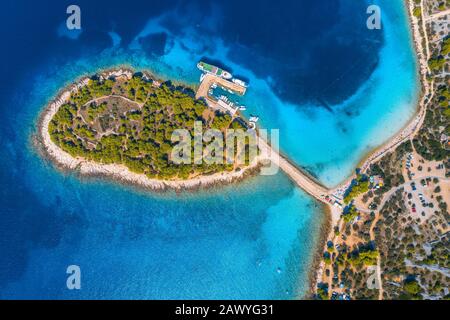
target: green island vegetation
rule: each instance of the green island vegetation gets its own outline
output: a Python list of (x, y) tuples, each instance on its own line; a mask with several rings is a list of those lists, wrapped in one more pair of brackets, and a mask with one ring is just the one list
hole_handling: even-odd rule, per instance
[(444, 57), (440, 56), (438, 56), (431, 58), (429, 61), (429, 67), (433, 70), (438, 70), (442, 69), (445, 64), (446, 61)]
[(441, 50), (441, 54), (444, 56), (447, 56), (450, 52), (450, 36), (449, 36), (445, 39), (444, 39)]
[(331, 254), (330, 256), (329, 252), (325, 252), (323, 256), (323, 259), (326, 265), (327, 263), (327, 265), (331, 264)]
[(377, 264), (377, 258), (379, 254), (377, 250), (370, 248), (363, 248), (365, 249), (349, 254), (348, 258), (350, 263), (355, 266), (372, 266)]
[(363, 198), (363, 202), (373, 199), (370, 207), (374, 209), (377, 208), (381, 201), (383, 194), (395, 187), (397, 187), (405, 183), (405, 179), (402, 172), (403, 168), (401, 164), (405, 156), (413, 151), (413, 147), (410, 141), (406, 141), (397, 147), (395, 151), (386, 155), (379, 161), (371, 165), (368, 171), (368, 175), (376, 175), (384, 179), (383, 186), (375, 190), (368, 192)]
[(350, 222), (354, 219), (359, 216), (359, 213), (356, 208), (353, 204), (351, 204), (343, 210), (343, 218), (346, 223)]
[(416, 300), (421, 299), (419, 294), (422, 290), (418, 282), (414, 279), (410, 280), (406, 280), (404, 283), (403, 287), (405, 292), (398, 298), (402, 299), (411, 300)]
[(415, 7), (413, 11), (413, 15), (418, 18), (421, 17), (422, 11), (420, 7)]
[(437, 86), (436, 95), (436, 102), (427, 110), (424, 122), (424, 124), (420, 130), (419, 135), (413, 140), (414, 146), (418, 153), (427, 160), (437, 160), (435, 161), (448, 160), (450, 157), (450, 150), (446, 144), (447, 137), (450, 136), (450, 92), (448, 86), (444, 84)]
[(450, 50), (450, 36), (447, 36), (443, 41), (441, 48), (435, 52), (428, 62), (429, 66), (432, 71), (438, 71), (442, 69), (446, 64), (447, 58), (445, 57), (449, 54)]
[[(377, 290), (367, 288), (367, 281), (371, 274), (364, 270), (369, 266), (375, 266), (380, 253), (372, 241), (366, 242), (361, 242), (350, 245), (343, 243), (339, 246), (334, 247), (330, 240), (327, 250), (323, 254), (323, 259), (326, 265), (325, 273), (328, 277), (331, 274), (335, 275), (331, 279), (331, 283), (319, 283), (317, 289), (316, 299), (326, 300), (330, 298), (328, 293), (337, 289), (345, 287), (350, 288), (359, 288), (351, 294), (360, 299), (376, 299)], [(350, 294), (346, 289), (346, 294)]]
[[(74, 157), (78, 157), (104, 164), (124, 164), (130, 171), (145, 175), (150, 178), (169, 179), (186, 179), (201, 175), (208, 175), (224, 171), (240, 170), (241, 168), (225, 162), (218, 164), (176, 164), (171, 161), (171, 151), (177, 143), (172, 142), (171, 136), (175, 129), (186, 129), (193, 136), (194, 122), (201, 121), (203, 132), (211, 128), (224, 132), (228, 129), (244, 129), (242, 124), (227, 114), (211, 111), (202, 100), (196, 100), (191, 89), (180, 86), (174, 86), (169, 82), (161, 83), (136, 73), (131, 79), (124, 77), (109, 79), (97, 76), (91, 78), (87, 84), (71, 95), (69, 101), (61, 106), (50, 122), (48, 128), (51, 139), (59, 147)], [(194, 148), (194, 139), (191, 139), (191, 148)]]
[(351, 252), (348, 247), (339, 249), (336, 256), (335, 251), (332, 241), (327, 246), (327, 251), (324, 252), (323, 257), (326, 264), (331, 264), (333, 257), (338, 266), (343, 266), (346, 261), (359, 270), (363, 266), (369, 266), (376, 265), (379, 253), (375, 248), (373, 243), (358, 244)]
[(320, 285), (317, 290), (317, 293), (316, 298), (320, 300), (329, 300), (328, 292), (328, 288), (324, 285)]
[(358, 174), (357, 177), (352, 183), (349, 189), (346, 193), (344, 197), (344, 201), (347, 205), (351, 200), (362, 194), (367, 192), (369, 189), (369, 182), (366, 176)]

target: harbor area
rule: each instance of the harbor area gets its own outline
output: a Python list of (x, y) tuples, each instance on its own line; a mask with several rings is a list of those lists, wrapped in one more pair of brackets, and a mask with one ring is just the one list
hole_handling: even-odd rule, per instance
[[(245, 106), (239, 104), (232, 96), (244, 96), (247, 89), (247, 84), (243, 81), (232, 76), (231, 73), (220, 68), (200, 61), (196, 66), (203, 72), (200, 78), (200, 84), (195, 95), (197, 99), (204, 99), (210, 108), (216, 110), (226, 113), (235, 118), (240, 118), (239, 111), (247, 110)], [(256, 122), (258, 117), (252, 116), (247, 127), (252, 128), (256, 128)]]
[(245, 95), (246, 91), (246, 87), (242, 85), (223, 78), (213, 74), (207, 73), (202, 75), (202, 79), (201, 80), (200, 85), (196, 93), (196, 98), (208, 97), (210, 91), (212, 87), (220, 86), (228, 90), (232, 91), (232, 93), (237, 94), (241, 96)]
[[(260, 118), (253, 114), (248, 120), (244, 120), (239, 111), (245, 111), (246, 107), (234, 102), (232, 97), (227, 97), (227, 93), (241, 96), (245, 95), (248, 85), (243, 81), (232, 77), (231, 73), (215, 66), (200, 62), (197, 66), (203, 73), (200, 79), (200, 84), (196, 94), (197, 99), (204, 99), (211, 109), (216, 110), (230, 114), (234, 118), (245, 123), (246, 127), (251, 130), (256, 129), (256, 123)], [(268, 160), (274, 163), (292, 179), (298, 186), (321, 202), (329, 203), (326, 198), (330, 193), (328, 189), (311, 176), (295, 165), (276, 150), (264, 139), (258, 138), (258, 146), (260, 153), (260, 158)], [(216, 90), (220, 93), (215, 94)]]

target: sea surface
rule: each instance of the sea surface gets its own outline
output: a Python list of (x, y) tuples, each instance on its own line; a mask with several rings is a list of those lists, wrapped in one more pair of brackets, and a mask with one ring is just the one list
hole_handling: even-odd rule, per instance
[[(196, 85), (200, 75), (195, 64), (202, 58), (218, 64), (250, 83), (247, 95), (239, 101), (247, 106), (246, 116), (259, 115), (261, 128), (279, 129), (281, 150), (299, 165), (304, 167), (326, 185), (334, 186), (351, 174), (359, 160), (372, 148), (382, 143), (402, 127), (413, 114), (419, 91), (415, 59), (402, 0), (355, 1), (351, 0), (217, 1), (132, 1), (76, 1), (81, 9), (81, 31), (70, 31), (65, 26), (67, 1), (5, 1), (0, 12), (0, 35), (3, 45), (0, 54), (0, 160), (0, 298), (79, 299), (93, 298), (104, 299), (289, 299), (303, 296), (308, 290), (308, 277), (324, 217), (320, 205), (295, 186), (282, 172), (272, 176), (257, 176), (235, 185), (178, 194), (172, 192), (152, 193), (102, 180), (84, 178), (57, 170), (37, 152), (33, 144), (38, 115), (63, 86), (86, 74), (121, 65), (151, 71), (163, 78)], [(379, 4), (382, 14), (382, 30), (369, 30), (366, 26), (368, 4)], [(78, 265), (81, 270), (81, 290), (69, 290), (66, 286), (68, 265)]]

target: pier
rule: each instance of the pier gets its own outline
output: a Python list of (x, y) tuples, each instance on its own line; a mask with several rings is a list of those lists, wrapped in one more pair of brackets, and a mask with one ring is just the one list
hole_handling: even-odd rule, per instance
[[(269, 160), (276, 164), (288, 177), (307, 193), (309, 194), (319, 201), (329, 204), (326, 199), (329, 194), (330, 196), (330, 191), (325, 187), (278, 152), (273, 149), (264, 139), (258, 137), (258, 146), (260, 153), (260, 160)], [(212, 85), (215, 83), (240, 95), (244, 95), (246, 91), (246, 87), (209, 73), (205, 73), (196, 94), (196, 99), (204, 98), (210, 107), (216, 109), (221, 108), (218, 103), (208, 96), (208, 93)]]
[(204, 76), (197, 91), (196, 96), (197, 99), (202, 98), (208, 98), (208, 92), (213, 84), (214, 82), (218, 85), (226, 88), (240, 95), (244, 95), (246, 91), (246, 87), (235, 83), (228, 80), (212, 74), (207, 73)]
[(264, 139), (258, 137), (258, 147), (261, 153), (261, 159), (263, 160), (267, 159), (278, 165), (281, 170), (294, 182), (302, 189), (307, 193), (312, 196), (316, 199), (320, 201), (325, 203), (330, 204), (326, 199), (327, 196), (330, 195), (330, 191), (326, 187), (322, 185), (308, 174), (299, 168), (295, 165), (287, 158), (282, 155), (278, 152), (273, 149)]

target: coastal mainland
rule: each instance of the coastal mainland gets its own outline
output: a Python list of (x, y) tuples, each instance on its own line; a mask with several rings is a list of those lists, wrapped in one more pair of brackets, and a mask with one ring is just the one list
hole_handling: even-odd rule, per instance
[(319, 299), (448, 299), (449, 274), (445, 251), (448, 246), (450, 196), (442, 190), (449, 190), (449, 146), (450, 120), (448, 82), (450, 40), (448, 35), (450, 12), (448, 5), (438, 1), (406, 0), (405, 4), (418, 63), (418, 73), (422, 88), (415, 115), (401, 131), (366, 157), (358, 166), (356, 173), (331, 191), (330, 206), (339, 197), (345, 207), (329, 211), (340, 211), (339, 215), (331, 214), (332, 218), (325, 229), (328, 235), (323, 238), (322, 247), (317, 254), (311, 284), (311, 298)]

